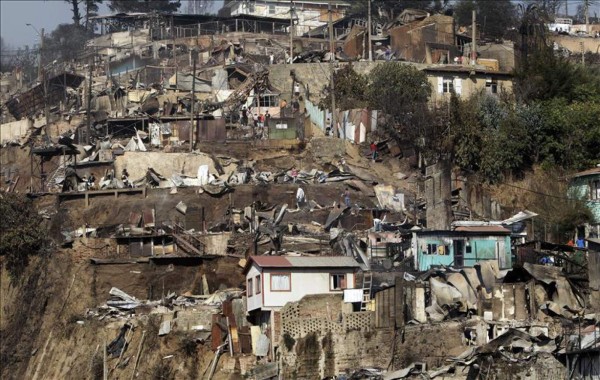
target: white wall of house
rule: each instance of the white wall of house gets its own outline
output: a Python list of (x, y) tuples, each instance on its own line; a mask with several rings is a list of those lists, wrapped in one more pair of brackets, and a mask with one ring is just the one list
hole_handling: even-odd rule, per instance
[[(283, 0), (265, 0), (251, 3), (242, 1), (232, 4), (231, 9), (231, 15), (234, 16), (247, 14), (248, 15), (277, 18), (286, 19), (290, 19), (290, 2)], [(295, 35), (299, 36), (307, 32), (312, 29), (327, 23), (327, 2), (325, 1), (321, 4), (305, 3), (301, 1), (296, 1), (294, 5), (297, 22), (295, 29)], [(341, 13), (341, 8), (334, 11)]]
[[(286, 303), (298, 301), (306, 295), (314, 294), (343, 293), (343, 288), (333, 289), (332, 284), (332, 274), (341, 274), (345, 275), (345, 288), (355, 288), (355, 277), (354, 273), (351, 269), (345, 268), (336, 269), (322, 268), (301, 269), (295, 268), (284, 268), (278, 269), (272, 268), (260, 268), (254, 263), (246, 275), (246, 285), (249, 286), (249, 280), (252, 279), (253, 292), (250, 296), (247, 290), (247, 310), (250, 311), (258, 309), (268, 310), (278, 309), (284, 306)], [(276, 290), (277, 275), (289, 276), (290, 280), (290, 285), (289, 290)], [(261, 293), (256, 295), (256, 276), (260, 276), (261, 284)], [(260, 271), (262, 269), (262, 276)]]

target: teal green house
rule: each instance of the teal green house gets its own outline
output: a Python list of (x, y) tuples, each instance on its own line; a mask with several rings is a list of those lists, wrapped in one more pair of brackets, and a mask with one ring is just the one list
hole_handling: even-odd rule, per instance
[(453, 231), (425, 230), (414, 231), (412, 236), (411, 247), (413, 254), (415, 268), (420, 271), (426, 271), (435, 266), (472, 267), (482, 260), (496, 260), (500, 269), (512, 269), (511, 239), (510, 241), (511, 231), (501, 226), (478, 226), (476, 227), (458, 227)]
[(593, 216), (593, 221), (590, 223), (588, 232), (586, 237), (596, 238), (600, 237), (600, 167), (594, 168), (574, 174), (571, 178), (569, 189), (569, 197), (582, 200), (591, 211)]

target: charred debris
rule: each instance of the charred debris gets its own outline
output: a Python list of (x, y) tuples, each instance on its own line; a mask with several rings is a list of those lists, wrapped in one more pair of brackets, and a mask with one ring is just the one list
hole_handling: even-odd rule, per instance
[[(538, 214), (525, 210), (508, 216), (489, 195), (471, 196), (470, 185), (441, 162), (424, 164), (413, 147), (403, 146), (377, 126), (381, 119), (375, 110), (338, 111), (338, 125), (332, 126), (330, 111), (317, 109), (315, 95), (322, 90), (312, 85), (331, 58), (327, 29), (323, 26), (289, 38), (289, 20), (246, 15), (230, 17), (146, 14), (121, 14), (96, 18), (104, 33), (89, 42), (77, 61), (47, 67), (39, 83), (15, 90), (3, 105), (2, 148), (28, 158), (2, 164), (3, 191), (28, 193), (37, 200), (56, 199), (39, 211), (48, 221), (65, 220), (57, 237), (62, 249), (85, 251), (96, 277), (93, 292), (105, 300), (87, 308), (77, 323), (117, 323), (121, 328), (105, 346), (111, 374), (127, 370), (135, 377), (148, 335), (185, 334), (194, 350), (200, 344), (212, 352), (205, 376), (228, 371), (257, 379), (280, 378), (395, 379), (414, 378), (508, 379), (507, 373), (544, 378), (592, 379), (600, 375), (599, 252), (584, 246), (558, 245), (533, 240), (531, 220)], [(347, 16), (335, 21), (335, 60), (339, 65), (364, 54), (364, 22)], [(372, 51), (375, 60), (396, 59), (385, 47), (401, 30), (412, 30), (444, 19), (409, 11), (385, 27)], [(143, 276), (141, 288), (115, 277)], [(157, 332), (147, 328), (148, 316), (158, 316)], [(142, 335), (138, 346), (130, 346), (134, 335)], [(410, 54), (416, 58), (423, 53), (417, 45)], [(165, 272), (159, 280), (156, 267)]]

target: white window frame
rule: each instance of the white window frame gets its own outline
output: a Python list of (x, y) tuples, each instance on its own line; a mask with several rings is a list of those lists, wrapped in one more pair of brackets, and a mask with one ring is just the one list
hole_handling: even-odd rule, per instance
[(457, 95), (462, 95), (462, 79), (459, 77), (441, 76), (437, 78), (438, 82), (438, 94), (449, 94), (453, 92)]
[(258, 96), (258, 106), (262, 108), (269, 108), (278, 107), (279, 105), (279, 95), (275, 94), (262, 94)]
[[(270, 288), (271, 292), (291, 292), (291, 273), (272, 273), (270, 276)], [(287, 284), (285, 284), (284, 278), (287, 278)]]
[[(331, 273), (330, 276), (330, 291), (340, 291), (348, 288), (348, 277), (346, 273)], [(338, 285), (336, 287), (336, 281)], [(335, 279), (338, 278), (337, 282)]]

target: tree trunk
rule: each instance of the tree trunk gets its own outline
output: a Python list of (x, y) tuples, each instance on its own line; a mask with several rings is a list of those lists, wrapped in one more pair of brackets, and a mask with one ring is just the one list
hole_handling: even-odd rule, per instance
[(79, 26), (81, 21), (81, 16), (79, 8), (79, 0), (70, 0), (70, 2), (72, 6), (73, 18), (72, 18), (75, 25)]

